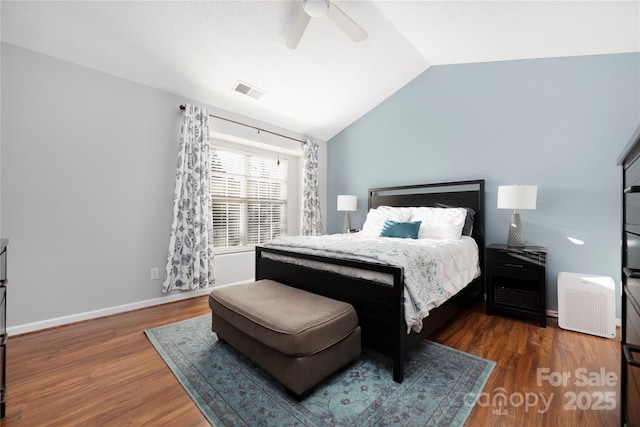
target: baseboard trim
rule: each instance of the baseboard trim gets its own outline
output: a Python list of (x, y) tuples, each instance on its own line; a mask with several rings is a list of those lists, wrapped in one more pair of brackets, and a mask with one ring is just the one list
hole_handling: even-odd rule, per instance
[[(15, 326), (7, 327), (7, 335), (12, 336), (19, 335), (51, 328), (112, 315), (140, 309), (174, 302), (189, 299), (208, 294), (213, 290), (213, 286), (208, 288), (185, 292), (181, 291), (175, 294), (161, 297), (97, 310), (65, 316)], [(232, 284), (247, 283), (251, 281), (244, 281)]]
[[(212, 287), (194, 291), (184, 292), (152, 299), (92, 311), (35, 322), (9, 327), (7, 327), (7, 334), (11, 336), (19, 335), (60, 326), (126, 312), (158, 305), (160, 305), (197, 297), (212, 292)], [(547, 316), (558, 318), (558, 312), (555, 310), (547, 310)], [(251, 280), (222, 285), (220, 286), (227, 286), (251, 282)], [(616, 317), (616, 326), (621, 326), (621, 319)]]

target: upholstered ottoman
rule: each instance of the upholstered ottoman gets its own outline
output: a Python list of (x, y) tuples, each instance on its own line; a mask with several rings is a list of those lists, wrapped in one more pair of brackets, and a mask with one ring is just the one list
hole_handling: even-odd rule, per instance
[(235, 285), (218, 288), (212, 291), (209, 298), (209, 305), (212, 310), (212, 329), (222, 341), (229, 344), (261, 367), (284, 385), (288, 393), (299, 400), (307, 396), (318, 383), (349, 363), (361, 354), (360, 333), (356, 312), (351, 305), (269, 280), (261, 280), (247, 284)]

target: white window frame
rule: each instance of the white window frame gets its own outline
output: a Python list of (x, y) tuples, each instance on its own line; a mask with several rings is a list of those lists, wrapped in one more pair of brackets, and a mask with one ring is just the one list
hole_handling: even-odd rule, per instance
[[(225, 148), (232, 150), (245, 152), (267, 157), (276, 157), (286, 161), (288, 168), (287, 190), (286, 235), (295, 235), (299, 234), (300, 199), (300, 179), (301, 155), (291, 150), (283, 150), (277, 147), (272, 147), (267, 144), (261, 144), (255, 141), (250, 141), (246, 143), (222, 139), (220, 133), (210, 138), (211, 146)], [(218, 247), (214, 248), (214, 253), (218, 254), (222, 254), (244, 252), (251, 252), (255, 250), (255, 243), (251, 245), (224, 247)]]

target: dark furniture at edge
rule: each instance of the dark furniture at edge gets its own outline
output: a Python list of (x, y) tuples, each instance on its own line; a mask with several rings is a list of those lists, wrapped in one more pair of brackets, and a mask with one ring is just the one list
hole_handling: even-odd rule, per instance
[(490, 315), (496, 312), (506, 313), (516, 315), (534, 320), (542, 327), (546, 327), (546, 247), (538, 246), (510, 247), (504, 244), (490, 244), (486, 250), (486, 282), (487, 292), (486, 313)]
[(6, 288), (8, 283), (7, 276), (7, 253), (8, 239), (0, 239), (0, 359), (0, 418), (4, 418), (5, 414), (6, 396), (6, 348), (8, 337), (6, 330), (6, 306), (7, 302), (6, 295)]
[(618, 159), (618, 165), (622, 166), (622, 238), (621, 253), (622, 269), (621, 276), (623, 289), (622, 298), (621, 359), (621, 425), (640, 427), (640, 125)]
[[(484, 297), (484, 278), (482, 274), (444, 304), (430, 312), (424, 323), (422, 332), (408, 334), (404, 318), (403, 293), (404, 289), (403, 268), (390, 265), (385, 265), (315, 256), (261, 247), (256, 247), (256, 280), (269, 279), (352, 304), (356, 310), (362, 331), (362, 344), (393, 358), (393, 380), (401, 383), (404, 378), (404, 354), (419, 338), (428, 336), (454, 316), (462, 307), (466, 306), (475, 299)], [(474, 180), (442, 183), (369, 189), (368, 209), (383, 206), (406, 207), (412, 206), (461, 207), (471, 208), (476, 211), (472, 235), (479, 247), (479, 265), (484, 273), (484, 180)], [(391, 274), (394, 278), (393, 286), (296, 265), (262, 257), (267, 252)]]

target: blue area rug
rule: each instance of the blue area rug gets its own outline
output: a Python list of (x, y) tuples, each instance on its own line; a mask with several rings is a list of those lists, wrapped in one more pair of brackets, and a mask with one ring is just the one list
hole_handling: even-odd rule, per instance
[(405, 380), (401, 385), (393, 382), (391, 374), (391, 359), (364, 347), (363, 354), (347, 369), (338, 373), (319, 385), (312, 394), (300, 403), (289, 397), (280, 384), (254, 364), (227, 345), (219, 342), (211, 330), (210, 315), (192, 319), (145, 331), (146, 335), (205, 416), (213, 426), (355, 426), (359, 427), (396, 425), (409, 426), (463, 426), (470, 413), (477, 396), (481, 393), (496, 363), (426, 340), (408, 354), (405, 364)]

